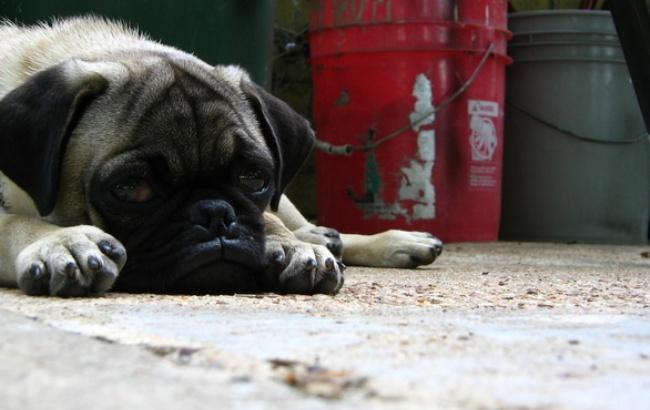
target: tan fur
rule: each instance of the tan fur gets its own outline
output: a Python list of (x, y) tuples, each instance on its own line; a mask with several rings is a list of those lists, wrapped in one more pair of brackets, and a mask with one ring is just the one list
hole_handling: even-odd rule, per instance
[(0, 26), (0, 62), (0, 98), (22, 83), (34, 73), (74, 57), (82, 59), (93, 59), (117, 50), (128, 48), (135, 50), (150, 50), (171, 53), (181, 53), (172, 48), (158, 44), (122, 24), (92, 17), (80, 17), (71, 19), (55, 21), (51, 26), (45, 22), (37, 26), (22, 27), (6, 23)]

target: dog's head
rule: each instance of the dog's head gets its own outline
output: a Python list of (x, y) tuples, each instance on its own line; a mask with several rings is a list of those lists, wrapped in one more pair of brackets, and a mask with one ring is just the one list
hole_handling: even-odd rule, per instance
[(240, 69), (233, 67), (211, 67), (188, 55), (140, 54), (112, 55), (99, 61), (71, 60), (36, 74), (0, 101), (0, 171), (28, 194), (40, 216), (58, 225), (95, 224), (120, 240), (127, 247), (128, 261), (117, 283), (118, 288), (137, 291), (192, 292), (229, 292), (253, 287), (264, 267), (264, 229), (262, 213), (269, 206), (276, 207), (283, 190), (301, 166), (313, 146), (313, 134), (306, 120), (251, 81)]

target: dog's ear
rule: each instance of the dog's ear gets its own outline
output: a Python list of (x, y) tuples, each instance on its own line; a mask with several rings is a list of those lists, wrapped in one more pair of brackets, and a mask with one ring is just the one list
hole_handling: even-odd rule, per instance
[(53, 210), (57, 195), (62, 161), (69, 135), (89, 103), (106, 89), (108, 82), (104, 77), (90, 68), (93, 64), (74, 60), (69, 61), (38, 73), (0, 100), (0, 171), (30, 195), (41, 215), (47, 215)]
[(306, 161), (314, 145), (314, 133), (308, 121), (285, 103), (272, 95), (261, 87), (244, 79), (242, 83), (242, 88), (251, 103), (267, 144), (272, 151), (276, 165), (276, 189), (271, 202), (271, 209), (277, 210), (282, 193)]

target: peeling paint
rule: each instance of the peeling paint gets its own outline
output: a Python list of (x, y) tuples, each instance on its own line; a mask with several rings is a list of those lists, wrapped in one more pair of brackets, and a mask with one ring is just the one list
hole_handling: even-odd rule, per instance
[(433, 123), (435, 119), (433, 103), (433, 92), (430, 80), (423, 74), (419, 74), (416, 78), (413, 88), (413, 95), (416, 99), (413, 112), (409, 116), (412, 129), (417, 132), (418, 157), (411, 160), (408, 167), (401, 168), (403, 177), (398, 194), (399, 200), (411, 200), (416, 202), (412, 209), (412, 219), (435, 219), (435, 191), (432, 181), (432, 177), (435, 158), (435, 130), (422, 128)]
[(347, 90), (346, 89), (342, 89), (340, 94), (338, 98), (335, 103), (336, 106), (344, 106), (350, 103), (350, 98)]
[(421, 73), (417, 75), (414, 81), (412, 94), (415, 99), (413, 110), (408, 116), (412, 130), (417, 133), (417, 151), (414, 156), (405, 158), (406, 166), (400, 168), (400, 179), (397, 191), (397, 200), (393, 203), (386, 203), (382, 196), (382, 185), (380, 167), (375, 155), (374, 149), (367, 151), (365, 156), (364, 194), (356, 197), (352, 190), (348, 188), (348, 195), (363, 213), (365, 218), (375, 217), (391, 220), (401, 217), (408, 221), (426, 219), (434, 219), (436, 215), (435, 200), (435, 188), (432, 181), (436, 155), (435, 144), (436, 135), (433, 126), (435, 119), (432, 84), (425, 74)]
[(420, 160), (425, 161), (433, 162), (435, 159), (435, 130), (423, 130), (418, 135), (418, 149)]
[(413, 90), (413, 95), (416, 99), (414, 110), (409, 116), (412, 129), (417, 132), (422, 126), (432, 124), (435, 119), (435, 115), (432, 102), (433, 98), (432, 91), (432, 85), (428, 78), (423, 74), (419, 74), (416, 78)]
[(428, 161), (424, 162), (412, 160), (409, 167), (402, 168), (402, 172), (405, 177), (400, 186), (398, 194), (400, 200), (411, 200), (419, 202), (413, 206), (413, 219), (431, 219), (435, 218), (435, 191), (433, 185), (430, 180), (433, 168), (433, 161)]

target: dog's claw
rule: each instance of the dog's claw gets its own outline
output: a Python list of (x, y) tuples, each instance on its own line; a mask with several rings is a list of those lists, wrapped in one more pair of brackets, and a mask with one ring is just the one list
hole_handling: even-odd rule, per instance
[(92, 256), (89, 256), (87, 261), (87, 265), (91, 270), (96, 271), (100, 270), (102, 266), (102, 265), (99, 259), (94, 256), (90, 255)]
[(329, 238), (340, 238), (340, 233), (334, 230), (331, 230), (326, 232), (325, 231), (324, 236), (325, 236)]
[(120, 245), (116, 245), (106, 240), (101, 240), (97, 245), (100, 251), (107, 256), (117, 264), (120, 268), (125, 265), (126, 259), (126, 252), (124, 248)]
[(29, 270), (29, 273), (31, 277), (35, 280), (36, 280), (43, 276), (44, 274), (43, 268), (38, 264), (32, 264), (32, 265)]
[(277, 251), (272, 254), (272, 259), (273, 263), (277, 264), (281, 264), (284, 262), (285, 258), (284, 253), (280, 251)]
[(100, 250), (108, 256), (112, 258), (119, 258), (123, 257), (125, 253), (124, 252), (121, 248), (115, 247), (114, 245), (107, 241), (101, 241), (98, 246), (99, 246)]
[(76, 263), (72, 262), (70, 262), (65, 265), (64, 271), (67, 276), (71, 278), (75, 278), (78, 269)]
[(113, 252), (113, 246), (107, 241), (101, 241), (98, 245), (99, 249), (104, 253), (108, 255), (109, 254)]

